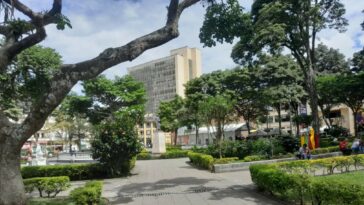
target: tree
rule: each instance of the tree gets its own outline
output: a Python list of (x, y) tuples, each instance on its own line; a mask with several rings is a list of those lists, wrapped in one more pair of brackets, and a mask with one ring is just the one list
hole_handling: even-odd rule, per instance
[(236, 116), (234, 114), (235, 110), (234, 109), (234, 102), (229, 95), (218, 95), (216, 96), (209, 96), (202, 104), (204, 115), (207, 123), (211, 126), (216, 128), (215, 136), (219, 147), (219, 154), (221, 159), (222, 157), (222, 144), (224, 137), (225, 124), (226, 125), (235, 120), (236, 120)]
[(358, 74), (352, 74), (345, 76), (336, 76), (334, 89), (336, 92), (337, 97), (339, 101), (345, 104), (351, 109), (353, 113), (354, 125), (354, 132), (356, 137), (358, 128), (356, 117), (357, 118), (358, 114), (362, 108), (364, 104), (364, 72), (362, 72)]
[[(108, 68), (126, 61), (130, 61), (136, 58), (147, 50), (162, 45), (178, 36), (178, 22), (181, 15), (184, 10), (200, 0), (171, 0), (167, 9), (167, 14), (166, 23), (163, 27), (141, 37), (135, 39), (123, 46), (106, 49), (97, 56), (93, 58), (81, 62), (56, 66), (49, 76), (47, 81), (48, 85), (41, 91), (39, 96), (31, 96), (31, 101), (20, 98), (15, 89), (23, 84), (17, 81), (19, 78), (13, 78), (14, 64), (18, 55), (27, 49), (43, 41), (46, 36), (46, 31), (45, 27), (52, 24), (56, 25), (58, 29), (64, 29), (71, 26), (69, 19), (62, 14), (62, 0), (53, 0), (53, 4), (52, 8), (46, 11), (36, 12), (23, 3), (19, 0), (0, 0), (1, 7), (4, 11), (4, 19), (0, 26), (0, 34), (4, 39), (0, 46), (0, 76), (2, 81), (9, 82), (6, 89), (1, 89), (0, 130), (0, 172), (1, 186), (6, 184), (7, 189), (0, 191), (0, 204), (25, 204), (26, 199), (22, 180), (20, 172), (20, 147), (37, 131), (41, 128), (48, 117), (52, 112), (61, 102), (76, 83), (81, 80), (91, 79), (97, 76)], [(23, 112), (25, 119), (19, 122), (14, 122), (9, 119), (9, 115), (6, 111), (12, 104), (26, 104), (27, 112)], [(15, 98), (8, 98), (9, 93), (14, 93), (18, 96)], [(37, 77), (39, 73), (32, 73), (33, 78)], [(21, 18), (16, 18), (13, 14), (17, 15), (21, 13)], [(53, 70), (45, 65), (44, 70)]]
[(51, 114), (55, 119), (56, 123), (52, 126), (52, 130), (56, 131), (62, 138), (66, 138), (66, 141), (68, 141), (70, 154), (72, 150), (72, 144), (74, 140), (78, 140), (76, 141), (80, 151), (81, 147), (81, 139), (85, 138), (91, 134), (92, 126), (87, 120), (85, 115), (75, 111), (72, 105), (75, 98), (82, 98), (81, 96), (77, 96), (75, 93), (71, 93), (71, 94), (67, 96), (60, 106)]
[(351, 61), (352, 65), (352, 69), (351, 67), (352, 72), (358, 73), (364, 71), (364, 47), (362, 50), (357, 52), (353, 54), (352, 63)]
[(302, 77), (302, 73), (296, 63), (291, 56), (286, 56), (280, 55), (270, 56), (264, 55), (260, 57), (260, 58), (256, 69), (252, 73), (258, 81), (258, 82), (262, 87), (262, 95), (266, 97), (268, 102), (271, 106), (275, 108), (278, 114), (279, 124), (279, 131), (281, 134), (281, 110), (285, 105), (289, 105), (293, 102), (299, 103), (302, 97), (306, 95), (306, 94), (302, 85), (303, 81)]
[(199, 129), (202, 125), (204, 122), (203, 110), (201, 106), (202, 102), (201, 96), (197, 93), (198, 94), (192, 94), (186, 95), (186, 99), (184, 101), (184, 107), (181, 112), (182, 118), (182, 124), (185, 126), (192, 127), (192, 125), (195, 129), (195, 140), (196, 144), (198, 143), (199, 133)]
[(92, 143), (92, 155), (94, 159), (98, 159), (110, 176), (121, 176), (128, 173), (130, 165), (130, 161), (140, 150), (140, 146), (137, 135), (136, 126), (138, 123), (142, 122), (144, 114), (144, 107), (146, 100), (146, 96), (144, 87), (142, 83), (135, 80), (130, 76), (127, 75), (123, 77), (117, 77), (113, 80), (109, 80), (104, 76), (100, 76), (95, 79), (83, 82), (85, 96), (70, 96), (68, 104), (68, 110), (77, 115), (84, 115), (95, 128), (95, 137)]
[(133, 109), (124, 109), (117, 112), (113, 115), (113, 120), (108, 119), (99, 124), (96, 129), (96, 134), (95, 138), (92, 142), (92, 155), (94, 159), (98, 159), (103, 166), (103, 168), (107, 170), (108, 176), (114, 177), (119, 176), (123, 176), (129, 173), (131, 166), (130, 162), (132, 158), (136, 156), (140, 151), (141, 147), (135, 127), (138, 122), (140, 122), (140, 116), (136, 115), (135, 114)]
[[(318, 33), (326, 28), (336, 29), (341, 32), (344, 31), (348, 21), (344, 18), (345, 10), (344, 5), (338, 0), (315, 0), (317, 1), (305, 0), (300, 1), (292, 0), (255, 0), (252, 6), (251, 13), (244, 12), (243, 8), (239, 4), (237, 0), (231, 0), (226, 4), (218, 4), (210, 7), (207, 11), (204, 23), (201, 29), (200, 38), (203, 43), (207, 46), (213, 46), (217, 42), (225, 42), (232, 43), (235, 37), (239, 37), (239, 41), (234, 47), (232, 53), (232, 57), (236, 63), (251, 65), (254, 61), (255, 57), (263, 51), (268, 51), (273, 54), (278, 52), (283, 48), (289, 49), (296, 60), (304, 75), (305, 88), (308, 94), (313, 117), (313, 126), (316, 133), (319, 133), (319, 123), (316, 86), (315, 81), (316, 51), (316, 42)], [(223, 26), (214, 26), (216, 25), (225, 25)]]
[(329, 48), (323, 44), (319, 44), (316, 49), (315, 52), (316, 63), (315, 68), (316, 68), (316, 72), (318, 75), (333, 74), (341, 74), (350, 72), (349, 63), (345, 58), (345, 55), (341, 53), (338, 49)]
[(177, 142), (177, 131), (180, 126), (181, 128), (182, 122), (180, 118), (180, 117), (183, 106), (183, 101), (181, 97), (177, 95), (172, 100), (164, 102), (161, 102), (158, 109), (158, 115), (160, 119), (160, 127), (162, 131), (169, 132), (173, 132), (174, 134), (174, 143), (176, 146)]
[(223, 80), (223, 85), (227, 93), (229, 93), (232, 97), (236, 103), (235, 103), (234, 107), (238, 116), (242, 116), (246, 122), (248, 131), (250, 134), (251, 127), (251, 123), (259, 117), (267, 113), (267, 99), (265, 95), (263, 95), (260, 82), (255, 78), (254, 72), (256, 72), (251, 69), (245, 68), (236, 68), (228, 73)]
[(337, 76), (335, 75), (324, 75), (319, 77), (318, 77), (317, 81), (318, 101), (319, 106), (322, 112), (324, 121), (328, 128), (330, 129), (332, 125), (332, 122), (329, 117), (332, 107), (340, 103), (339, 99), (338, 98), (336, 87), (337, 86), (336, 81)]

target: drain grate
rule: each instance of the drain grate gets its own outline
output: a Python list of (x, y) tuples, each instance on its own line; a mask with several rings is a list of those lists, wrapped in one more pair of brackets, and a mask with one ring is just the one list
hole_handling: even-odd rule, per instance
[(201, 188), (189, 190), (184, 191), (180, 192), (160, 192), (152, 193), (154, 192), (147, 193), (129, 194), (123, 194), (120, 196), (127, 198), (132, 198), (149, 197), (167, 196), (170, 195), (186, 194), (193, 193), (200, 193), (211, 192), (219, 190), (219, 189), (208, 187), (201, 187)]

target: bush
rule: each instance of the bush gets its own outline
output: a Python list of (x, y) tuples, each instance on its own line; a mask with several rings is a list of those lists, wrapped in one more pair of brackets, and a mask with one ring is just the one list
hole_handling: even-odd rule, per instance
[(250, 155), (252, 156), (248, 156), (244, 158), (244, 161), (247, 162), (255, 161), (264, 160), (266, 159), (266, 157), (259, 155)]
[(267, 155), (271, 153), (271, 145), (269, 139), (264, 138), (260, 138), (253, 142), (252, 147), (252, 153), (256, 155)]
[[(243, 159), (244, 157), (249, 155), (251, 150), (251, 142), (247, 141), (224, 141), (221, 148), (222, 148), (222, 155), (224, 158), (229, 157), (238, 157), (239, 159)], [(194, 147), (190, 150), (194, 152), (206, 154), (213, 156), (215, 158), (219, 158), (219, 149), (217, 145), (215, 144), (211, 144), (213, 145), (210, 145), (206, 148), (200, 148)]]
[[(68, 176), (71, 181), (76, 180), (82, 180), (99, 179), (112, 177), (107, 171), (103, 165), (99, 163), (90, 163), (88, 164), (74, 164), (58, 165), (36, 166), (31, 166), (21, 167), (21, 171), (23, 179), (29, 178), (40, 177)], [(129, 167), (125, 167), (123, 171), (124, 175), (127, 175), (134, 166), (135, 164), (135, 157), (129, 161)]]
[(318, 154), (328, 153), (340, 151), (339, 146), (331, 146), (329, 147), (322, 148), (318, 148), (316, 149), (311, 151), (311, 154), (315, 155)]
[(43, 197), (45, 193), (48, 197), (55, 197), (58, 193), (67, 189), (70, 187), (70, 180), (68, 176), (60, 176), (58, 177), (40, 177), (34, 178), (24, 179), (24, 184), (26, 192), (30, 193), (34, 191), (34, 189), (38, 190), (40, 198), (41, 197)]
[(137, 155), (137, 160), (148, 160), (152, 159), (152, 155), (148, 152), (142, 152), (138, 154)]
[(168, 151), (177, 150), (182, 150), (181, 145), (166, 145), (166, 147), (167, 153)]
[(76, 204), (77, 205), (94, 205), (99, 204), (101, 200), (102, 190), (102, 182), (98, 181), (93, 181), (86, 183), (84, 187), (80, 187), (73, 190), (72, 190), (70, 194), (72, 199)]
[(328, 169), (327, 173), (332, 175), (335, 168), (341, 171), (348, 171), (350, 166), (357, 164), (363, 165), (364, 161), (364, 155), (355, 155), (357, 156), (341, 157), (336, 157), (324, 159), (305, 161), (298, 161), (269, 164), (259, 164), (250, 166), (251, 177), (253, 182), (262, 190), (293, 202), (299, 202), (302, 204), (349, 204), (364, 204), (364, 186), (353, 184), (337, 179), (328, 179), (324, 177), (315, 177), (309, 174), (315, 171), (317, 167), (323, 169)]
[(210, 155), (202, 154), (200, 153), (188, 152), (188, 156), (189, 158), (191, 163), (198, 167), (205, 169), (212, 170), (213, 162), (214, 162), (214, 158)]
[(24, 179), (28, 178), (39, 177), (43, 177), (64, 176), (68, 176), (72, 180), (84, 180), (91, 179), (104, 178), (108, 176), (106, 171), (104, 170), (102, 165), (98, 163), (93, 164), (74, 164), (58, 165), (36, 166), (32, 166), (22, 167), (21, 172)]
[(180, 150), (172, 149), (174, 150), (170, 150), (165, 153), (161, 154), (160, 157), (162, 159), (180, 158), (187, 157), (187, 155), (188, 151), (186, 150)]
[(232, 157), (228, 158), (223, 158), (219, 159), (218, 157), (218, 159), (214, 159), (213, 165), (214, 164), (226, 164), (239, 160), (239, 158), (237, 157)]

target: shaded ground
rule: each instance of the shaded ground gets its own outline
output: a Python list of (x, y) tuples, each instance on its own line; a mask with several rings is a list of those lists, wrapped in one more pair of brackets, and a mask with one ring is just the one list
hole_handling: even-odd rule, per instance
[(127, 178), (111, 179), (104, 180), (104, 185), (103, 196), (109, 199), (112, 204), (148, 205), (147, 204), (157, 205), (161, 204), (176, 205), (190, 205), (194, 204), (203, 205), (207, 204), (242, 205), (258, 205), (281, 204), (281, 203), (262, 195), (256, 191), (254, 186), (251, 181), (249, 171), (244, 171), (229, 173), (214, 174), (204, 170), (200, 170), (193, 168), (186, 163), (188, 159), (182, 159), (157, 160), (141, 161), (137, 161), (136, 167), (133, 171), (133, 175)]

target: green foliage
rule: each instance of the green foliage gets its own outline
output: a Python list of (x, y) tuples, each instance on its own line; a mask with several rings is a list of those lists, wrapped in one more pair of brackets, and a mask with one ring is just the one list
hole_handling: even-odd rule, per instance
[(315, 50), (316, 66), (315, 65), (316, 71), (319, 75), (334, 74), (341, 74), (350, 72), (349, 63), (346, 59), (345, 55), (341, 53), (338, 49), (329, 48), (325, 45), (321, 43), (322, 44), (319, 44)]
[(57, 177), (40, 177), (34, 178), (24, 179), (24, 184), (26, 192), (30, 193), (34, 191), (34, 190), (38, 190), (39, 191), (39, 195), (40, 197), (44, 197), (46, 193), (47, 197), (55, 197), (58, 193), (67, 189), (70, 187), (70, 180), (68, 176), (59, 176)]
[(67, 27), (72, 29), (71, 20), (70, 22), (69, 18), (64, 15), (60, 14), (59, 14), (55, 17), (57, 18), (56, 27), (59, 30), (63, 30)]
[(245, 157), (244, 156), (244, 161), (247, 162), (258, 161), (268, 159), (264, 156), (260, 155), (253, 155)]
[(137, 160), (148, 160), (152, 159), (152, 155), (147, 151), (145, 150), (141, 150), (143, 151), (138, 154), (137, 155)]
[(260, 138), (255, 141), (254, 142), (252, 146), (252, 153), (254, 153), (260, 155), (264, 155), (266, 156), (270, 154), (271, 152), (271, 143), (269, 139), (265, 138)]
[(340, 151), (339, 146), (329, 146), (331, 147), (319, 148), (316, 149), (311, 151), (311, 155), (312, 153), (313, 155), (326, 153), (336, 152)]
[[(353, 54), (352, 63), (352, 67), (351, 69), (352, 71), (357, 73), (362, 72), (364, 71), (364, 47), (363, 49)], [(364, 26), (364, 22), (362, 25)]]
[[(9, 110), (8, 116), (17, 119), (21, 113), (17, 113), (11, 112), (17, 109), (26, 108), (31, 103), (35, 103), (49, 87), (51, 78), (58, 69), (61, 64), (61, 56), (53, 49), (40, 46), (33, 46), (19, 54), (11, 66), (9, 66), (8, 71), (0, 75), (0, 110)], [(27, 105), (23, 102), (29, 103)]]
[[(68, 176), (72, 180), (80, 180), (95, 179), (104, 178), (108, 177), (107, 173), (104, 168), (101, 164), (96, 163), (94, 164), (76, 164), (58, 165), (36, 166), (30, 166), (22, 167), (21, 171), (23, 179), (38, 177), (47, 177), (64, 176)], [(123, 172), (128, 172), (128, 169)]]
[[(328, 177), (314, 177), (307, 174), (318, 167), (331, 169), (330, 170), (329, 174), (333, 174), (333, 169), (337, 168), (342, 171), (342, 169), (355, 164), (355, 159), (364, 159), (364, 155), (356, 155), (358, 156), (343, 157), (339, 157), (306, 161), (298, 161), (270, 164), (251, 165), (250, 168), (251, 176), (254, 183), (261, 189), (267, 191), (292, 203), (300, 202), (302, 204), (308, 203), (317, 204), (349, 204), (362, 204), (363, 200), (364, 186), (355, 182), (346, 180), (341, 177), (343, 175), (332, 175)], [(359, 178), (358, 176), (355, 181)]]
[(202, 103), (203, 111), (206, 121), (211, 126), (216, 126), (216, 133), (215, 137), (216, 137), (219, 148), (220, 158), (222, 157), (222, 147), (224, 128), (227, 124), (236, 120), (235, 112), (234, 107), (234, 101), (228, 96), (220, 95), (216, 95), (218, 96), (211, 97), (213, 96), (207, 97), (206, 101)]
[(198, 153), (192, 152), (188, 152), (188, 156), (190, 160), (191, 163), (198, 167), (205, 169), (212, 170), (214, 161), (214, 158), (210, 155)]
[(176, 94), (175, 98), (170, 101), (160, 103), (158, 111), (158, 115), (160, 119), (160, 122), (161, 130), (168, 132), (176, 132), (177, 129), (181, 126), (181, 122), (179, 118), (180, 113), (183, 106), (183, 101), (181, 97), (177, 95)]
[(140, 121), (143, 119), (144, 111), (144, 105), (146, 101), (146, 96), (143, 84), (137, 81), (128, 75), (123, 77), (117, 77), (113, 80), (109, 80), (104, 76), (100, 76), (95, 79), (86, 81), (83, 84), (86, 96), (84, 97), (71, 97), (70, 102), (71, 111), (85, 114), (89, 119), (92, 124), (97, 125), (108, 120), (112, 120), (113, 117), (117, 118), (118, 115), (122, 115), (124, 113), (129, 113), (136, 121)]
[[(107, 169), (108, 175), (113, 177), (118, 176), (122, 176), (128, 174), (129, 170), (130, 164), (130, 160), (140, 152), (141, 146), (139, 140), (138, 142), (137, 134), (135, 130), (135, 126), (136, 122), (134, 118), (133, 113), (124, 113), (116, 117), (113, 122), (108, 122), (102, 125), (98, 126), (97, 134), (92, 142), (92, 155), (94, 159), (98, 159), (103, 166)], [(125, 171), (128, 171), (126, 174)]]
[(80, 187), (73, 190), (72, 190), (70, 194), (72, 199), (76, 204), (77, 205), (96, 205), (100, 203), (101, 202), (102, 188), (103, 185), (101, 181), (90, 181), (92, 182), (87, 182), (84, 187)]
[(167, 152), (160, 155), (160, 158), (163, 159), (181, 158), (187, 157), (188, 151), (189, 150), (168, 150)]
[(231, 163), (240, 159), (237, 157), (231, 157), (229, 158), (222, 158), (214, 159), (213, 165), (214, 164), (226, 164)]

